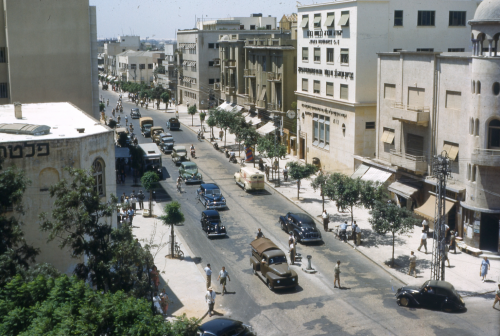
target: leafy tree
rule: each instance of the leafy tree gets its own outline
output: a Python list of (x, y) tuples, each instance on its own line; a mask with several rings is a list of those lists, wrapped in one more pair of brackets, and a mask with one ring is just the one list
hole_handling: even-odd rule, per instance
[(201, 128), (203, 128), (203, 121), (204, 121), (206, 117), (206, 113), (204, 112), (200, 112), (199, 116), (201, 124)]
[(193, 105), (189, 107), (187, 112), (192, 116), (192, 127), (194, 124), (194, 118), (193, 120), (195, 113), (196, 115), (197, 109), (196, 104)]
[(373, 207), (370, 212), (371, 217), (369, 221), (374, 231), (379, 234), (383, 235), (387, 233), (392, 233), (392, 252), (391, 267), (394, 267), (394, 255), (395, 235), (403, 234), (412, 232), (414, 225), (418, 225), (418, 220), (413, 217), (413, 213), (405, 208), (402, 208), (390, 201), (375, 201)]
[(318, 168), (314, 165), (310, 164), (301, 164), (297, 162), (293, 161), (289, 162), (288, 162), (286, 166), (288, 167), (289, 171), (289, 176), (293, 179), (297, 180), (297, 199), (299, 199), (299, 197), (300, 183), (302, 179), (307, 178), (316, 173), (317, 169)]
[[(184, 214), (180, 210), (181, 205), (176, 200), (165, 205), (164, 210), (165, 214), (159, 218), (163, 221), (164, 225), (171, 225), (171, 242), (175, 241), (174, 240), (174, 225), (176, 225), (184, 222), (185, 220)], [(174, 245), (175, 244), (171, 243), (171, 256), (173, 259), (174, 253)]]
[(117, 121), (113, 119), (111, 119), (110, 121), (109, 119), (108, 126), (109, 127), (112, 129), (114, 129), (116, 127), (117, 123)]
[(159, 109), (159, 106), (162, 95), (165, 91), (162, 86), (158, 86), (150, 90), (150, 98), (156, 101), (157, 109)]
[(99, 111), (102, 112), (103, 112), (105, 108), (105, 104), (101, 102), (99, 104)]
[(235, 123), (236, 113), (228, 112), (224, 110), (218, 108), (214, 110), (212, 110), (212, 112), (217, 122), (217, 126), (223, 130), (224, 132), (224, 147), (226, 147), (227, 134), (227, 130), (231, 128)]
[(325, 202), (325, 194), (324, 190), (326, 186), (330, 176), (330, 174), (326, 173), (325, 173), (321, 171), (312, 182), (311, 185), (314, 190), (315, 191), (319, 189), (322, 199), (322, 209), (324, 212), (325, 206), (324, 208)]
[[(264, 157), (268, 157), (271, 161), (271, 165), (274, 158), (278, 158), (282, 157), (286, 155), (287, 147), (277, 141), (276, 142), (272, 134), (265, 137), (259, 137), (257, 143), (257, 149)], [(274, 169), (273, 172), (274, 175)]]
[(168, 103), (170, 99), (170, 93), (168, 91), (164, 91), (161, 95), (160, 97), (164, 104), (165, 102), (166, 106), (166, 111), (168, 108)]
[(152, 213), (152, 199), (153, 189), (157, 186), (155, 185), (159, 182), (159, 178), (156, 173), (152, 171), (147, 171), (149, 172), (144, 173), (142, 177), (141, 178), (141, 182), (144, 188), (150, 193), (149, 200), (149, 209), (151, 215)]
[(211, 131), (211, 135), (212, 139), (214, 138), (213, 127), (215, 127), (217, 124), (215, 116), (213, 116), (209, 111), (209, 117), (206, 122), (209, 127), (210, 127)]
[(120, 133), (117, 141), (119, 146), (121, 147), (125, 147), (127, 146), (128, 134), (126, 133)]

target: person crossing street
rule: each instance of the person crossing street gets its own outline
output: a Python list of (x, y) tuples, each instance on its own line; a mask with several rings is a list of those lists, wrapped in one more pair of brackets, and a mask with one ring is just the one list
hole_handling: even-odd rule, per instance
[(216, 294), (212, 287), (208, 287), (205, 297), (205, 299), (208, 305), (208, 314), (210, 318), (214, 313), (214, 309)]
[(416, 256), (414, 255), (414, 251), (411, 251), (411, 254), (409, 260), (410, 261), (408, 275), (411, 275), (412, 270), (414, 272), (414, 276), (415, 278), (417, 277), (416, 272)]
[(226, 279), (229, 281), (231, 281), (228, 273), (225, 269), (224, 265), (219, 273), (219, 277), (218, 275), (217, 281), (220, 281), (220, 283), (222, 286), (222, 296), (224, 296), (224, 293), (227, 293), (226, 286)]

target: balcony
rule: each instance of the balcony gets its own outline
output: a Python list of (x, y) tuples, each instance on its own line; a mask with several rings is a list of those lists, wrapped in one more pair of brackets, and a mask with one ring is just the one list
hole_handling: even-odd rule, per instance
[(255, 106), (255, 98), (253, 97), (245, 97), (244, 104), (244, 105)]
[(255, 77), (256, 75), (256, 70), (254, 69), (244, 69), (244, 77)]
[(393, 120), (399, 120), (399, 121), (417, 125), (427, 127), (430, 119), (430, 108), (423, 106), (417, 106), (407, 105), (400, 103), (395, 103), (391, 109), (392, 116)]
[(390, 163), (397, 166), (414, 172), (418, 174), (424, 174), (427, 170), (427, 164), (425, 156), (417, 156), (405, 153), (399, 152), (395, 150), (391, 150), (390, 155)]
[(221, 89), (221, 83), (214, 83), (213, 86), (214, 86), (213, 89), (215, 91), (220, 91)]
[(235, 68), (236, 66), (236, 61), (234, 60), (225, 60), (225, 67), (228, 68)]
[(265, 101), (263, 100), (257, 100), (256, 103), (256, 107), (262, 109), (266, 109), (267, 105)]
[(230, 96), (235, 95), (235, 87), (226, 86), (225, 89), (225, 94)]
[(280, 82), (281, 80), (282, 75), (281, 73), (269, 72), (267, 74), (267, 80), (269, 81)]
[(472, 153), (471, 158), (471, 163), (477, 165), (481, 166), (498, 167), (500, 166), (500, 150), (475, 148)]
[(281, 104), (275, 103), (268, 103), (267, 106), (267, 110), (269, 111), (273, 111), (282, 112), (282, 108)]
[(220, 61), (221, 60), (214, 60), (213, 63), (214, 61), (213, 66), (216, 67), (220, 67), (221, 66)]

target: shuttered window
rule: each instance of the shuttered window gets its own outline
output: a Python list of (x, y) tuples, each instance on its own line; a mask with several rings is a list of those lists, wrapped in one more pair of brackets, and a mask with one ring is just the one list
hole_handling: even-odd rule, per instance
[(307, 61), (308, 59), (308, 49), (307, 47), (303, 47), (302, 50), (302, 59), (303, 61)]
[(306, 91), (307, 93), (308, 89), (308, 79), (303, 78), (302, 81), (302, 91)]
[(443, 149), (441, 150), (446, 151), (446, 152), (450, 160), (451, 161), (455, 161), (457, 158), (459, 150), (459, 145), (455, 143), (445, 142), (444, 141)]
[(406, 149), (405, 153), (408, 154), (416, 156), (423, 156), (424, 148), (424, 137), (417, 135), (408, 133), (407, 136)]
[(409, 108), (422, 107), (424, 106), (425, 96), (425, 88), (409, 87), (408, 90), (408, 102)]
[(314, 48), (314, 61), (316, 62), (320, 62), (321, 60), (321, 49), (319, 48)]
[(383, 134), (381, 140), (383, 142), (389, 144), (393, 144), (395, 135), (395, 130), (393, 129), (385, 128), (384, 126), (383, 130)]
[(348, 64), (349, 62), (349, 49), (341, 49), (341, 63), (344, 64)]
[(389, 84), (385, 83), (384, 86), (384, 98), (390, 100), (395, 100), (395, 91), (396, 85), (394, 84)]
[(329, 96), (333, 97), (334, 84), (332, 83), (327, 82), (326, 85), (326, 95)]
[(333, 27), (334, 25), (334, 13), (328, 13), (327, 15), (327, 19), (325, 23), (325, 26), (328, 27)]
[(453, 91), (446, 91), (446, 108), (457, 110), (461, 110), (461, 92)]
[(319, 94), (320, 92), (320, 81), (316, 80), (315, 80), (313, 84), (313, 92)]
[(346, 84), (340, 84), (340, 99), (348, 100), (348, 85)]

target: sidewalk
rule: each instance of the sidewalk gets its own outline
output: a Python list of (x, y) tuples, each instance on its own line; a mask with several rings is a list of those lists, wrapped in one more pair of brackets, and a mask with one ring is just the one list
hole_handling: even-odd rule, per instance
[[(432, 257), (432, 239), (428, 239), (428, 254), (417, 251), (420, 241), (421, 227), (416, 226), (411, 234), (395, 237), (395, 268), (389, 267), (392, 254), (392, 235), (378, 235), (372, 231), (369, 221), (370, 216), (368, 210), (363, 208), (355, 208), (354, 213), (354, 219), (362, 230), (362, 245), (355, 248), (351, 240), (347, 242), (360, 253), (378, 265), (400, 281), (409, 284), (421, 284), (430, 277), (430, 269)], [(481, 259), (461, 252), (457, 248), (457, 254), (449, 253), (451, 267), (446, 267), (445, 279), (450, 282), (464, 295), (483, 294), (497, 289), (496, 283), (500, 283), (500, 260), (489, 260), (491, 267), (487, 276), (487, 280), (483, 283), (479, 275)], [(305, 212), (318, 220), (318, 224), (323, 227), (319, 220), (322, 212), (322, 201), (319, 190), (315, 192), (311, 186), (311, 179), (301, 180), (300, 200), (297, 200), (297, 182), (293, 181), (283, 182), (282, 175), (280, 187), (275, 187), (274, 183), (267, 182), (269, 186), (298, 206)], [(350, 222), (351, 218), (350, 213), (339, 213), (333, 201), (325, 200), (325, 208), (330, 215), (330, 229), (345, 221)], [(179, 104), (179, 118), (182, 124), (197, 133), (201, 127), (198, 113), (193, 117), (194, 122), (192, 127), (191, 116), (187, 113), (187, 107)], [(411, 251), (414, 251), (417, 257), (417, 280), (412, 276), (408, 276), (409, 256)], [(227, 132), (226, 146), (235, 145), (235, 136)], [(280, 171), (289, 162), (296, 159), (287, 155), (285, 159), (280, 161)], [(206, 141), (210, 140), (209, 128), (205, 127), (208, 133), (205, 133)], [(219, 129), (214, 126), (214, 135), (218, 137)], [(220, 147), (224, 146), (224, 141), (216, 140)], [(270, 164), (269, 160), (264, 159), (265, 163)], [(254, 156), (258, 159), (258, 155), (254, 152)], [(244, 156), (243, 150), (240, 157)]]

